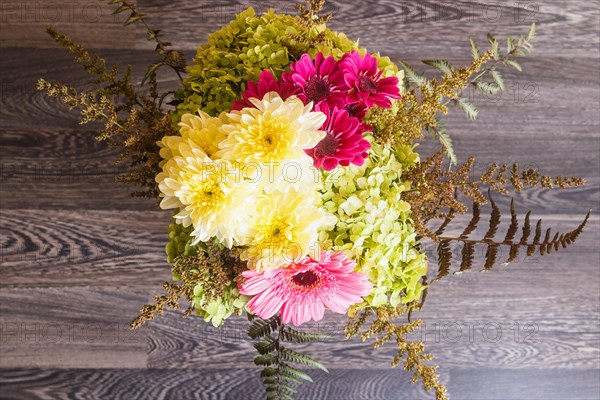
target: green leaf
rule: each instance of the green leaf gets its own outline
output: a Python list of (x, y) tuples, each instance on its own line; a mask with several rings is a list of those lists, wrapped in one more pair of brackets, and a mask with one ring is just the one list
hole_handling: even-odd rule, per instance
[(328, 372), (327, 368), (324, 365), (310, 357), (285, 347), (280, 347), (280, 358), (284, 361), (291, 362), (304, 365), (311, 367), (317, 368), (323, 370), (324, 372)]
[(279, 378), (280, 381), (282, 381), (286, 382), (290, 384), (297, 384), (299, 385), (303, 383), (301, 380), (294, 378), (290, 376), (282, 375), (280, 375)]
[(529, 31), (527, 36), (527, 40), (530, 41), (537, 37), (536, 23), (532, 23), (532, 24)]
[(162, 61), (154, 63), (148, 68), (141, 82), (142, 87), (148, 79), (154, 74), (156, 73), (156, 72), (160, 67), (165, 65), (166, 64)]
[(127, 5), (122, 5), (120, 6), (111, 13), (114, 15), (115, 15), (123, 12), (129, 10), (131, 10), (131, 7)]
[(459, 109), (460, 109), (464, 111), (466, 115), (469, 120), (474, 120), (476, 119), (479, 112), (476, 106), (467, 99), (467, 98), (462, 97), (454, 101), (456, 105)]
[(500, 89), (501, 90), (503, 91), (505, 87), (504, 84), (504, 82), (500, 74), (496, 69), (490, 71), (491, 76), (494, 81)]
[(290, 378), (301, 379), (309, 382), (313, 382), (312, 378), (307, 374), (300, 370), (291, 366), (291, 365), (285, 363), (281, 363), (279, 371), (282, 377), (286, 377)]
[(298, 331), (287, 326), (286, 326), (282, 333), (284, 337), (287, 341), (299, 343), (306, 343), (319, 341), (323, 341), (331, 338), (331, 336), (323, 334), (314, 334), (303, 332)]
[(446, 130), (441, 124), (441, 122), (438, 122), (438, 126), (430, 130), (431, 134), (441, 143), (444, 148), (447, 155), (453, 165), (457, 165), (458, 160), (453, 148), (453, 144), (452, 140), (450, 136), (446, 131)]
[(494, 59), (498, 60), (500, 57), (499, 45), (497, 40), (490, 34), (488, 32), (487, 37), (487, 38), (492, 48), (493, 54)]
[(471, 38), (470, 37), (471, 50), (471, 54), (473, 58), (473, 59), (477, 59), (482, 56), (477, 45), (473, 39)]
[(454, 68), (448, 61), (444, 60), (423, 60), (422, 62), (427, 65), (429, 65), (435, 68), (442, 73), (447, 75), (451, 75), (454, 71)]
[(495, 95), (501, 92), (502, 90), (499, 85), (498, 85), (494, 82), (490, 82), (480, 81), (475, 83), (475, 88), (480, 91), (486, 94), (491, 95)]
[(255, 357), (254, 361), (255, 365), (259, 365), (269, 366), (274, 364), (277, 362), (277, 358), (274, 354), (269, 354), (262, 355)]
[(125, 27), (126, 26), (130, 25), (142, 19), (142, 16), (138, 14), (134, 13), (132, 13), (124, 23)]
[(430, 82), (425, 75), (416, 73), (416, 72), (411, 66), (401, 61), (399, 63), (404, 70), (406, 78), (410, 86), (414, 87), (419, 88), (423, 85), (429, 89), (433, 88), (432, 87)]
[(507, 42), (507, 48), (506, 52), (509, 53), (513, 50), (514, 46), (514, 44), (512, 38), (509, 36), (508, 35), (506, 40)]
[(522, 70), (522, 68), (519, 63), (513, 60), (506, 60), (505, 62), (504, 60), (504, 65), (511, 67), (519, 71), (520, 73)]
[(253, 339), (260, 338), (269, 335), (274, 331), (271, 320), (263, 320), (258, 318), (254, 319), (248, 329), (248, 336)]
[(276, 375), (278, 371), (277, 370), (276, 368), (271, 367), (267, 367), (263, 369), (260, 374), (261, 377), (270, 377)]
[(275, 340), (268, 336), (262, 340), (258, 342), (253, 345), (258, 352), (263, 355), (267, 354), (275, 350), (276, 349), (276, 345)]

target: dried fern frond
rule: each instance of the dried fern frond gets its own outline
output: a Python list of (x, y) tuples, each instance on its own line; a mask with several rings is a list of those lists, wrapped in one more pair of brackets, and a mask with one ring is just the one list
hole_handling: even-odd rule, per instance
[[(467, 212), (468, 206), (457, 198), (457, 193), (461, 192), (479, 206), (488, 203), (481, 189), (482, 186), (487, 186), (491, 189), (502, 194), (508, 194), (507, 187), (519, 192), (526, 187), (540, 187), (544, 189), (573, 187), (585, 184), (584, 179), (576, 177), (566, 178), (561, 176), (553, 177), (542, 175), (537, 169), (531, 168), (520, 170), (518, 164), (493, 164), (478, 178), (472, 180), (471, 173), (476, 157), (469, 157), (465, 162), (454, 169), (450, 170), (446, 168), (444, 155), (445, 149), (441, 148), (437, 152), (427, 158), (413, 168), (403, 173), (403, 178), (411, 182), (413, 189), (404, 193), (404, 200), (411, 204), (412, 216), (417, 232), (422, 236), (438, 241), (439, 233), (432, 231), (425, 226), (430, 219), (451, 219), (457, 214), (463, 214)], [(469, 225), (463, 235), (467, 235), (474, 229)], [(450, 222), (445, 220), (445, 226)]]
[(474, 266), (474, 249), (476, 245), (486, 245), (486, 250), (484, 261), (483, 270), (491, 270), (498, 262), (498, 254), (501, 247), (509, 247), (509, 257), (501, 263), (505, 265), (518, 259), (521, 249), (526, 248), (526, 256), (532, 256), (537, 252), (542, 256), (569, 246), (575, 242), (582, 232), (589, 218), (591, 211), (587, 213), (584, 219), (575, 229), (564, 233), (556, 232), (553, 236), (551, 228), (543, 230), (542, 219), (538, 220), (535, 226), (533, 239), (531, 237), (532, 230), (529, 211), (525, 216), (520, 239), (516, 240), (516, 235), (519, 228), (519, 222), (513, 201), (511, 201), (511, 215), (510, 224), (503, 239), (496, 239), (497, 231), (501, 221), (501, 213), (499, 208), (495, 203), (490, 193), (488, 193), (491, 209), (488, 225), (488, 229), (482, 239), (471, 238), (471, 234), (476, 228), (481, 216), (481, 210), (477, 202), (473, 204), (473, 215), (466, 228), (460, 236), (445, 236), (443, 233), (447, 225), (445, 220), (437, 231), (438, 272), (434, 280), (441, 279), (449, 274), (454, 260), (451, 248), (452, 244), (457, 243), (462, 244), (460, 263), (458, 270), (454, 273), (460, 273), (470, 269)]

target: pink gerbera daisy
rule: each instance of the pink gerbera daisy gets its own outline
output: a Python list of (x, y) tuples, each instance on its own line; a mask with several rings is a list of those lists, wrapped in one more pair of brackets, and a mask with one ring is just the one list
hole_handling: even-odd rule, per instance
[(249, 100), (250, 98), (263, 99), (265, 94), (272, 92), (276, 92), (284, 101), (288, 98), (297, 93), (298, 89), (292, 84), (277, 80), (269, 70), (263, 70), (260, 75), (257, 83), (249, 81), (247, 89), (242, 94), (242, 99), (235, 101), (230, 110), (240, 110), (249, 107), (255, 107), (253, 103)]
[(367, 107), (371, 107), (375, 105), (385, 108), (391, 107), (391, 99), (400, 99), (399, 82), (397, 77), (392, 77), (382, 78), (383, 71), (378, 69), (377, 59), (372, 56), (367, 52), (364, 57), (354, 50), (351, 54), (345, 54), (340, 63), (345, 83), (350, 90), (348, 97), (351, 102), (364, 102)]
[(347, 166), (351, 163), (357, 165), (363, 165), (364, 159), (368, 156), (367, 151), (370, 147), (370, 143), (361, 135), (365, 131), (365, 127), (358, 118), (350, 116), (348, 112), (344, 109), (333, 108), (331, 112), (326, 104), (322, 104), (316, 108), (326, 115), (327, 119), (324, 124), (320, 129), (326, 132), (326, 136), (319, 142), (315, 148), (305, 151), (314, 159), (314, 165), (317, 169), (321, 167), (327, 171), (332, 171), (337, 165)]
[(368, 295), (373, 287), (365, 274), (353, 272), (356, 264), (353, 260), (348, 259), (344, 253), (338, 252), (323, 251), (319, 262), (307, 256), (297, 263), (293, 263), (285, 268), (266, 271), (261, 273), (251, 270), (243, 272), (245, 280), (239, 286), (239, 292), (244, 295), (255, 296), (248, 302), (247, 307), (254, 313), (263, 319), (270, 318), (280, 311), (282, 323), (286, 324), (292, 322), (296, 327), (311, 320), (318, 321), (323, 318), (325, 307), (337, 313), (346, 313), (351, 305), (362, 302), (362, 296)]
[(309, 54), (302, 54), (300, 60), (290, 65), (291, 72), (283, 74), (283, 79), (287, 82), (294, 84), (299, 90), (298, 97), (306, 104), (312, 102), (316, 105), (323, 102), (332, 107), (337, 106), (341, 108), (345, 105), (348, 89), (345, 84), (342, 74), (337, 61), (331, 56), (325, 58), (321, 52), (316, 54), (314, 62)]

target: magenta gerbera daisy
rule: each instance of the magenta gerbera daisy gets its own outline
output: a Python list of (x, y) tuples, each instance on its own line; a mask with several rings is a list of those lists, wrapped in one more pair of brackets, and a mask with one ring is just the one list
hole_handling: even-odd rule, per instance
[(255, 314), (264, 319), (269, 318), (280, 312), (281, 320), (284, 324), (292, 322), (296, 327), (311, 320), (318, 321), (322, 319), (326, 307), (334, 312), (344, 314), (351, 305), (362, 302), (362, 296), (368, 295), (373, 287), (364, 274), (353, 271), (357, 264), (341, 252), (322, 251), (319, 262), (307, 256), (297, 263), (293, 263), (285, 268), (266, 271), (261, 273), (251, 270), (243, 272), (244, 280), (239, 286), (239, 292), (245, 295), (254, 296), (246, 305)]
[(263, 70), (260, 75), (257, 83), (250, 81), (247, 84), (247, 89), (242, 94), (242, 99), (235, 101), (232, 105), (231, 110), (240, 110), (249, 107), (255, 107), (253, 103), (249, 100), (250, 98), (263, 99), (265, 94), (272, 92), (276, 92), (282, 100), (285, 100), (298, 92), (297, 87), (291, 83), (287, 83), (282, 80), (277, 80), (269, 70)]
[(354, 50), (351, 54), (345, 54), (340, 63), (340, 67), (343, 73), (343, 77), (346, 84), (350, 90), (348, 96), (351, 102), (364, 102), (367, 107), (371, 107), (375, 105), (388, 109), (391, 105), (391, 99), (401, 99), (398, 83), (400, 82), (396, 76), (390, 77), (382, 78), (383, 71), (378, 69), (377, 59), (372, 56), (367, 52), (364, 57)]
[(358, 118), (361, 122), (363, 126), (365, 131), (372, 131), (373, 127), (364, 122), (368, 108), (363, 102), (358, 102), (356, 103), (350, 103), (345, 105), (344, 108), (350, 116)]
[(370, 147), (370, 143), (361, 135), (365, 131), (365, 127), (358, 118), (349, 115), (348, 111), (344, 109), (333, 108), (330, 113), (329, 107), (324, 103), (316, 108), (327, 116), (327, 120), (319, 130), (326, 131), (326, 136), (319, 142), (315, 148), (306, 151), (313, 159), (315, 168), (322, 168), (327, 171), (332, 171), (337, 165), (347, 166), (351, 163), (357, 165), (363, 165), (364, 159), (368, 156), (367, 151)]
[(308, 54), (301, 55), (300, 60), (290, 65), (291, 72), (283, 74), (283, 79), (287, 82), (294, 84), (299, 90), (298, 97), (306, 104), (312, 102), (316, 105), (323, 102), (332, 107), (337, 106), (341, 108), (345, 105), (348, 89), (345, 84), (338, 62), (331, 56), (326, 57), (320, 52), (316, 54), (314, 61)]

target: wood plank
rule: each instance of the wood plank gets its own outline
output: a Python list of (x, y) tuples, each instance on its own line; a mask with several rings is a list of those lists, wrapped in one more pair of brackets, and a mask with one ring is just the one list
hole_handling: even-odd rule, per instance
[(2, 1), (1, 10), (2, 31), (0, 29), (0, 47), (18, 46), (53, 47), (54, 42), (46, 33), (46, 27), (50, 25), (56, 29), (70, 35), (74, 40), (85, 42), (97, 47), (112, 48), (116, 45), (123, 48), (127, 48), (134, 45), (136, 38), (133, 30), (122, 25), (127, 18), (127, 14), (111, 15), (116, 7), (108, 4), (104, 1), (88, 0), (77, 0), (66, 2), (41, 2), (33, 0), (26, 0), (12, 1)]
[[(532, 22), (537, 22), (539, 27), (538, 55), (554, 56), (558, 50), (564, 57), (579, 57), (597, 53), (598, 37), (591, 27), (598, 25), (598, 14), (593, 5), (582, 0), (570, 1), (566, 11), (562, 1), (524, 2), (502, 4), (492, 1), (460, 1), (448, 2), (411, 0), (400, 3), (393, 0), (380, 0), (352, 4), (332, 1), (325, 10), (335, 15), (329, 25), (332, 29), (345, 32), (351, 39), (359, 38), (364, 45), (373, 50), (395, 53), (400, 49), (404, 55), (417, 55), (427, 58), (453, 55), (465, 50), (466, 38), (473, 36), (484, 42), (486, 32), (491, 31), (498, 35), (525, 33)], [(63, 29), (75, 38), (98, 48), (130, 48), (133, 41), (138, 48), (151, 48), (141, 27), (124, 29), (118, 25), (126, 16), (110, 16), (111, 7), (95, 1), (80, 0), (62, 5), (40, 3), (30, 0), (3, 3), (2, 21), (6, 26), (0, 38), (2, 46), (22, 46), (51, 47), (51, 41), (44, 36), (45, 25), (51, 24)], [(218, 27), (227, 24), (234, 15), (248, 6), (253, 6), (258, 13), (274, 6), (277, 11), (295, 14), (293, 0), (259, 2), (242, 0), (222, 2), (166, 2), (158, 0), (139, 0), (139, 11), (147, 15), (155, 28), (163, 30), (178, 48), (193, 49), (206, 40), (207, 35)]]
[(170, 219), (169, 212), (130, 212), (113, 208), (110, 212), (94, 210), (66, 212), (56, 211), (49, 212), (32, 210), (18, 212), (2, 210), (2, 285), (18, 286), (55, 284), (69, 286), (115, 284), (120, 285), (149, 283), (158, 286), (170, 275), (163, 246), (168, 242), (167, 229)]
[(583, 371), (530, 369), (520, 370), (484, 370), (472, 368), (450, 370), (450, 382), (449, 389), (457, 394), (456, 398), (463, 400), (558, 400), (566, 399), (579, 400), (594, 400), (600, 397), (600, 383), (598, 369), (592, 369)]
[(129, 323), (137, 313), (140, 306), (149, 296), (150, 292), (128, 288), (110, 288), (87, 287), (81, 288), (65, 287), (45, 290), (33, 289), (23, 290), (13, 289), (2, 289), (0, 308), (0, 334), (2, 346), (0, 348), (0, 368), (22, 367), (33, 368), (108, 368), (118, 366), (124, 368), (145, 367), (147, 358), (147, 330), (143, 328), (135, 331), (129, 330)]
[[(259, 379), (257, 369), (207, 369), (194, 369), (167, 370), (159, 369), (137, 370), (112, 369), (94, 370), (81, 369), (73, 370), (0, 370), (1, 393), (15, 400), (26, 399), (77, 398), (92, 399), (127, 399), (136, 398), (201, 399), (205, 400), (258, 399), (265, 397), (265, 392)], [(395, 370), (333, 370), (328, 374), (318, 371), (312, 371), (315, 383), (302, 385), (299, 389), (298, 398), (309, 400), (344, 400), (351, 399), (388, 400), (406, 400), (432, 398), (432, 394), (427, 394), (417, 385), (412, 385), (407, 375)]]
[[(106, 285), (135, 284), (159, 285), (169, 277), (164, 252), (164, 246), (167, 240), (166, 230), (169, 222), (169, 212), (131, 211), (66, 211), (3, 210), (1, 215), (2, 265), (0, 271), (1, 281), (0, 285), (5, 287)], [(564, 262), (571, 264), (570, 259), (577, 260), (582, 271), (588, 272), (588, 267), (595, 265), (589, 257), (597, 250), (598, 236), (598, 218), (593, 216), (588, 227), (575, 246), (543, 258), (520, 259), (508, 269), (512, 273), (528, 273), (531, 265), (547, 265), (548, 269), (557, 268)], [(557, 229), (570, 230), (578, 225), (582, 216), (565, 215), (561, 218), (548, 219), (547, 224)], [(434, 246), (425, 244), (425, 250), (434, 263), (436, 259)], [(502, 269), (498, 267), (498, 274), (490, 274), (498, 277)], [(457, 229), (465, 224), (456, 222)], [(478, 254), (482, 261), (484, 253)], [(554, 284), (563, 284), (563, 280)], [(552, 284), (551, 278), (547, 283)]]
[[(31, 369), (27, 370), (0, 370), (1, 394), (16, 400), (68, 398), (96, 399), (101, 398), (121, 399), (136, 398), (168, 398), (172, 399), (199, 398), (208, 400), (255, 399), (264, 397), (264, 392), (255, 370), (239, 369), (193, 369), (167, 370), (105, 369), (101, 370), (75, 369)], [(468, 369), (464, 368), (450, 370), (451, 377), (446, 383), (455, 400), (596, 400), (599, 392), (597, 370), (574, 371), (566, 369), (553, 370), (529, 369), (516, 371), (506, 370)], [(298, 397), (308, 400), (346, 400), (350, 399), (387, 400), (397, 400), (432, 399), (434, 395), (425, 393), (419, 386), (411, 384), (407, 374), (389, 370), (342, 370), (332, 369), (328, 375), (314, 371), (315, 383), (300, 386)]]

